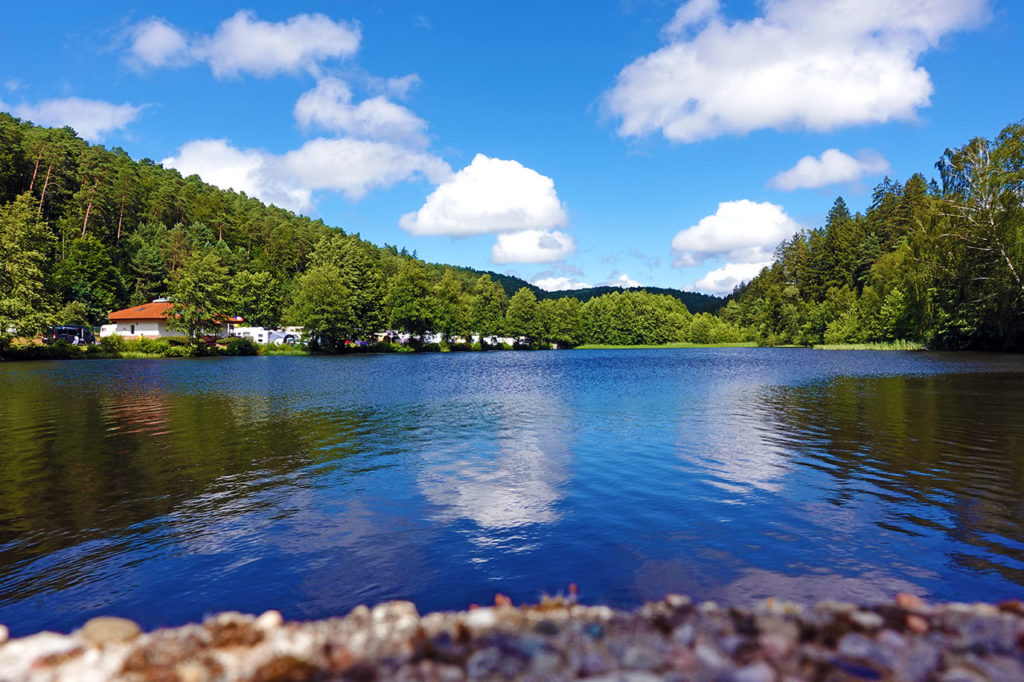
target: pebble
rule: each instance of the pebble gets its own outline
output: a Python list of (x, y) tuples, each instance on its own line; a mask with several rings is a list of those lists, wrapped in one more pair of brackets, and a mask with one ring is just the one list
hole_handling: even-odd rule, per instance
[(859, 626), (867, 630), (875, 630), (881, 628), (884, 624), (884, 619), (876, 613), (864, 611), (856, 611), (849, 616), (850, 620)]
[(140, 635), (141, 631), (138, 625), (132, 621), (124, 618), (104, 616), (89, 619), (81, 630), (81, 636), (87, 641), (97, 646), (103, 646), (109, 644), (130, 642)]
[(479, 608), (469, 611), (465, 619), (465, 623), (470, 629), (479, 630), (493, 628), (497, 623), (497, 619), (493, 609), (489, 608)]
[(895, 599), (897, 606), (910, 611), (922, 611), (926, 609), (926, 604), (919, 596), (908, 593), (898, 593)]
[(929, 623), (922, 617), (915, 614), (911, 614), (906, 617), (907, 627), (914, 632), (920, 634), (926, 633), (929, 629)]
[(284, 624), (280, 612), (269, 611), (257, 617), (225, 612), (198, 624), (141, 635), (133, 622), (115, 618), (95, 618), (70, 636), (46, 632), (0, 644), (0, 680), (179, 680), (189, 682), (328, 679), (460, 682), (466, 679), (568, 680), (583, 677), (600, 682), (704, 681), (785, 682), (814, 679), (940, 680), (947, 682), (979, 682), (983, 680), (1024, 680), (1024, 615), (1013, 606), (926, 604), (912, 595), (875, 608), (833, 602), (810, 607), (768, 599), (751, 609), (690, 604), (684, 597), (674, 597), (628, 612), (549, 600), (537, 606), (480, 608), (458, 613), (435, 613), (420, 617), (411, 602), (395, 602), (354, 609), (346, 618)]
[(267, 630), (273, 629), (279, 627), (283, 624), (283, 616), (279, 611), (273, 610), (268, 610), (259, 616), (255, 622), (256, 626), (262, 629)]
[(774, 668), (767, 663), (761, 662), (746, 666), (735, 671), (732, 676), (733, 682), (776, 682), (777, 676)]

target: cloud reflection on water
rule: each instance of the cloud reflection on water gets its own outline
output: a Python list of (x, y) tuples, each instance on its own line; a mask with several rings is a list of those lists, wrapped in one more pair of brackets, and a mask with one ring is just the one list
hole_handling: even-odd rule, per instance
[[(571, 457), (570, 439), (572, 420), (554, 394), (543, 394), (496, 404), (490, 411), (491, 438), (468, 451), (456, 440), (438, 445), (424, 452), (418, 484), (423, 495), (435, 508), (432, 519), (447, 523), (467, 519), (475, 525), (469, 532), (473, 542), (480, 547), (493, 544), (495, 532), (555, 523), (561, 517), (557, 505), (564, 495), (563, 488), (568, 480)], [(500, 542), (512, 541), (508, 549), (529, 549), (528, 532), (512, 536), (501, 536)]]

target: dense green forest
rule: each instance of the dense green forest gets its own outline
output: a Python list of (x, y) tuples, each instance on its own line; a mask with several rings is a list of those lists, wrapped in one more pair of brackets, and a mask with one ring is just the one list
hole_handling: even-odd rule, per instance
[(735, 291), (720, 317), (751, 331), (759, 342), (768, 345), (788, 344), (849, 343), (908, 340), (933, 348), (1020, 350), (1024, 344), (1024, 211), (1024, 124), (1008, 125), (993, 141), (977, 137), (960, 147), (947, 149), (936, 164), (939, 181), (915, 174), (903, 184), (887, 179), (876, 188), (866, 212), (852, 214), (841, 197), (834, 202), (823, 227), (798, 233), (777, 247), (773, 265)]
[(327, 350), (341, 349), (346, 339), (363, 339), (388, 327), (418, 335), (431, 331), (449, 337), (477, 334), (524, 337), (531, 343), (660, 343), (668, 341), (731, 341), (745, 338), (741, 329), (707, 313), (722, 305), (722, 299), (672, 290), (590, 290), (569, 295), (544, 292), (514, 277), (424, 262), (395, 245), (375, 246), (360, 237), (235, 192), (224, 191), (145, 159), (135, 162), (123, 150), (85, 143), (69, 128), (43, 128), (0, 113), (0, 342), (10, 343), (11, 335), (27, 338), (52, 324), (103, 324), (109, 312), (163, 296), (175, 300), (180, 327), (196, 337), (215, 315), (241, 315), (253, 326), (302, 325)]
[(448, 338), (473, 334), (524, 337), (531, 343), (655, 344), (678, 341), (708, 343), (754, 340), (766, 345), (908, 341), (936, 348), (1021, 349), (1024, 339), (1024, 124), (1011, 124), (993, 140), (978, 138), (944, 152), (937, 164), (938, 180), (916, 174), (903, 183), (887, 179), (876, 188), (866, 212), (852, 214), (841, 197), (835, 201), (823, 226), (795, 234), (776, 248), (775, 263), (735, 291), (721, 310), (721, 299), (671, 290), (622, 290), (603, 288), (550, 294), (512, 276), (425, 262), (391, 244), (379, 248), (360, 237), (235, 192), (224, 191), (145, 159), (135, 162), (122, 150), (87, 144), (70, 129), (41, 128), (0, 113), (0, 338), (27, 337), (54, 323), (102, 324), (110, 311), (164, 296), (176, 301), (182, 326), (195, 336), (213, 314), (236, 314), (255, 326), (301, 325), (329, 351), (389, 327), (419, 336), (431, 330)]

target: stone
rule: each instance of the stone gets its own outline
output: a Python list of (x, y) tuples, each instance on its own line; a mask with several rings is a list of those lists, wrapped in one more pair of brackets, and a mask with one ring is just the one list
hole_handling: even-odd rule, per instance
[(279, 627), (283, 624), (283, 616), (279, 611), (273, 610), (268, 610), (259, 616), (256, 620), (256, 626), (264, 630), (273, 629)]
[(711, 645), (703, 642), (697, 644), (693, 652), (701, 664), (714, 671), (729, 669), (733, 667), (732, 662)]
[(927, 620), (920, 616), (915, 614), (911, 614), (906, 617), (906, 626), (912, 631), (919, 634), (923, 634), (929, 631), (929, 625)]
[(695, 629), (692, 623), (685, 623), (675, 628), (672, 634), (672, 639), (677, 642), (685, 646), (690, 646), (693, 642), (695, 635)]
[(647, 647), (634, 645), (625, 648), (620, 657), (620, 663), (622, 667), (630, 669), (648, 670), (652, 670), (656, 668), (661, 664), (662, 658), (654, 651)]
[(876, 613), (864, 611), (856, 611), (848, 616), (852, 622), (862, 628), (868, 630), (875, 630), (881, 628), (884, 623), (884, 619)]
[(180, 664), (174, 669), (180, 682), (208, 682), (211, 678), (207, 669), (199, 663), (192, 661), (188, 661)]
[(493, 628), (497, 622), (497, 618), (492, 608), (478, 608), (468, 612), (465, 618), (465, 622), (466, 626), (474, 630), (479, 630)]
[(487, 676), (498, 668), (502, 658), (500, 649), (492, 646), (480, 650), (472, 654), (466, 661), (466, 672), (469, 679), (479, 679)]
[(941, 682), (990, 682), (989, 678), (981, 672), (965, 666), (954, 666), (943, 671), (937, 675), (937, 679)]
[(130, 642), (141, 634), (141, 630), (135, 622), (124, 618), (105, 616), (91, 618), (82, 628), (80, 634), (88, 642), (97, 646)]
[(898, 593), (895, 599), (897, 606), (898, 606), (909, 611), (923, 611), (927, 608), (925, 603), (919, 596), (908, 593)]
[(776, 682), (778, 678), (774, 668), (770, 665), (764, 662), (759, 662), (741, 668), (733, 672), (732, 677), (733, 682)]
[(588, 677), (602, 675), (610, 670), (609, 662), (602, 656), (594, 652), (586, 652), (580, 657), (579, 672), (583, 676)]
[(665, 597), (666, 603), (673, 608), (678, 609), (691, 605), (691, 601), (689, 597), (677, 594), (670, 594)]

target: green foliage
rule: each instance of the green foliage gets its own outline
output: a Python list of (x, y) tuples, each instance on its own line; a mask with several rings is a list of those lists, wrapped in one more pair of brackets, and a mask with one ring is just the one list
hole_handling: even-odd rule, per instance
[(228, 304), (233, 315), (241, 316), (245, 321), (246, 326), (275, 327), (280, 324), (283, 304), (281, 285), (273, 275), (265, 271), (253, 273), (245, 269), (236, 273), (231, 280), (229, 300)]
[(515, 293), (510, 300), (506, 313), (505, 328), (507, 333), (512, 336), (523, 336), (529, 341), (541, 338), (543, 334), (543, 328), (536, 297), (530, 289), (524, 287)]
[(45, 223), (38, 219), (34, 200), (29, 194), (23, 193), (7, 204), (0, 206), (0, 336), (6, 335), (8, 328), (14, 328), (19, 336), (26, 337), (34, 334), (50, 324), (54, 301), (48, 286), (55, 240)]
[(87, 314), (88, 324), (95, 325), (105, 321), (109, 312), (116, 309), (118, 302), (124, 300), (124, 288), (120, 274), (113, 264), (107, 247), (90, 233), (74, 240), (67, 249), (67, 255), (57, 266), (54, 279), (63, 300), (67, 302), (75, 302), (84, 306)]
[(229, 340), (226, 347), (226, 354), (230, 356), (255, 356), (259, 354), (259, 347), (252, 339), (239, 337), (236, 337)]
[(743, 288), (737, 289), (722, 318), (751, 328), (763, 344), (858, 344), (906, 342), (950, 349), (975, 348), (1024, 349), (1024, 124), (1008, 125), (993, 141), (977, 138), (961, 147), (947, 150), (937, 165), (942, 178), (942, 189), (917, 174), (903, 184), (887, 178), (876, 188), (866, 214), (853, 216), (839, 199), (822, 228), (797, 234), (778, 247), (776, 262)]
[(127, 350), (127, 343), (124, 337), (118, 334), (112, 334), (101, 338), (100, 337), (98, 344), (102, 351), (112, 354)]
[(295, 323), (304, 327), (306, 336), (315, 340), (314, 350), (322, 349), (329, 351), (338, 350), (353, 332), (351, 298), (343, 282), (339, 268), (332, 264), (314, 265), (298, 279), (295, 300), (289, 316)]
[(55, 316), (55, 320), (56, 324), (65, 325), (75, 325), (90, 326), (91, 324), (88, 311), (83, 303), (79, 301), (71, 301), (64, 306)]
[(229, 316), (229, 272), (215, 252), (197, 252), (189, 258), (170, 280), (169, 287), (173, 305), (169, 310), (167, 328), (183, 331), (195, 342), (202, 334), (216, 332), (223, 327), (223, 319)]
[(404, 261), (390, 283), (390, 288), (386, 301), (386, 307), (389, 311), (389, 320), (392, 328), (404, 331), (420, 339), (434, 325), (434, 312), (429, 304), (430, 288), (425, 268), (416, 261)]

